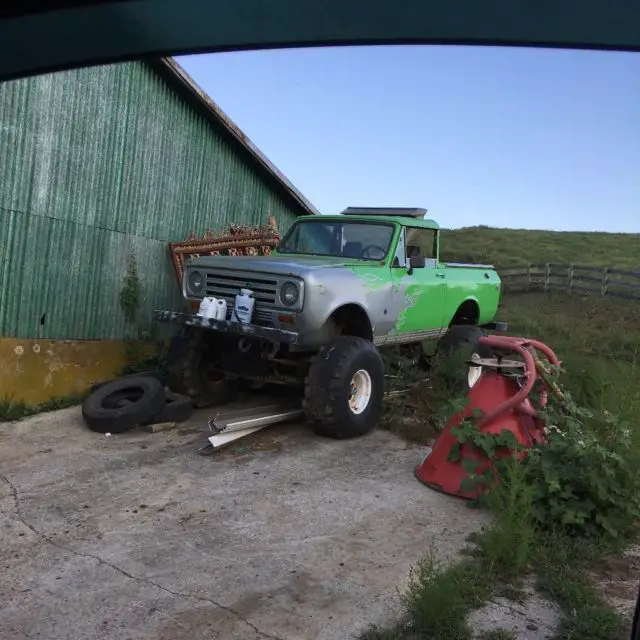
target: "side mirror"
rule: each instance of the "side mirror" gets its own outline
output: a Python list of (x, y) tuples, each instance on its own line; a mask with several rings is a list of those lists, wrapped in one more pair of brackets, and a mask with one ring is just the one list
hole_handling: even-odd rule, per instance
[(406, 263), (408, 276), (412, 274), (414, 268), (425, 268), (426, 262), (425, 258), (421, 256), (415, 256), (409, 258)]

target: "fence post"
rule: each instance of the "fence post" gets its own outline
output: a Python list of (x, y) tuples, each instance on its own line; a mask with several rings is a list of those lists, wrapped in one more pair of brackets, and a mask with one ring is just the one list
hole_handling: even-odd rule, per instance
[(602, 274), (601, 293), (602, 296), (606, 296), (608, 292), (609, 268), (605, 266), (602, 270)]
[[(572, 264), (555, 265), (566, 272), (565, 292), (569, 295), (575, 294), (579, 296), (596, 295), (603, 297), (612, 296), (640, 300), (640, 282), (634, 281), (634, 277), (640, 279), (640, 271), (618, 270), (614, 267), (583, 266)], [(556, 288), (562, 289), (562, 277), (558, 270), (554, 271), (554, 263), (529, 263), (520, 267), (512, 267), (512, 272), (504, 275), (500, 274), (503, 284), (503, 291), (529, 291), (540, 290), (540, 284), (545, 292), (552, 291)], [(596, 290), (597, 273), (600, 273), (600, 291)], [(619, 286), (632, 287), (631, 291), (620, 290)], [(613, 290), (609, 290), (609, 284), (613, 285)], [(628, 278), (618, 278), (617, 276), (628, 276)], [(587, 272), (586, 276), (581, 275), (583, 271)], [(550, 283), (553, 275), (554, 283)], [(615, 277), (611, 280), (612, 272)], [(497, 272), (503, 270), (496, 268)], [(587, 284), (582, 283), (587, 279)], [(536, 281), (534, 286), (534, 276)]]
[(545, 266), (544, 277), (544, 290), (546, 293), (549, 289), (550, 271), (550, 264), (546, 262)]
[(568, 273), (568, 285), (569, 295), (571, 295), (573, 291), (574, 273), (574, 265), (570, 263)]

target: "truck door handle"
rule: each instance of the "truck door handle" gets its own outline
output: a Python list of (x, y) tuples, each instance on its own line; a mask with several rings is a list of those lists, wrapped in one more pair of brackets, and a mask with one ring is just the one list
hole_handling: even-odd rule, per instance
[(445, 274), (435, 273), (436, 277), (441, 278), (445, 278)]

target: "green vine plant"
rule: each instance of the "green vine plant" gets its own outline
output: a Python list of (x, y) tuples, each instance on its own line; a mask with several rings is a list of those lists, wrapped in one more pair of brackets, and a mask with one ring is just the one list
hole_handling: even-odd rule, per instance
[(123, 280), (123, 284), (120, 293), (120, 305), (126, 321), (131, 323), (135, 322), (140, 302), (140, 287), (137, 264), (135, 256), (132, 251), (129, 258), (129, 262), (127, 272)]
[[(561, 532), (571, 537), (616, 539), (628, 535), (634, 522), (640, 517), (640, 472), (637, 461), (630, 452), (633, 427), (609, 411), (593, 409), (577, 405), (567, 390), (556, 382), (561, 372), (555, 369), (549, 373), (560, 393), (548, 395), (547, 404), (538, 414), (546, 426), (546, 441), (524, 451), (510, 431), (503, 430), (499, 433), (485, 433), (477, 425), (482, 412), (476, 411), (451, 430), (458, 442), (449, 453), (449, 460), (461, 463), (467, 474), (460, 487), (464, 492), (480, 488), (482, 498), (473, 504), (485, 503), (498, 485), (511, 483), (515, 461), (526, 486), (534, 526), (541, 531)], [(534, 406), (539, 406), (542, 381), (530, 396)]]
[[(479, 490), (481, 494), (491, 489), (493, 484), (500, 481), (505, 471), (505, 458), (513, 457), (519, 453), (522, 449), (513, 433), (505, 428), (497, 433), (487, 433), (482, 431), (478, 425), (478, 420), (484, 415), (480, 410), (474, 409), (471, 415), (465, 418), (457, 425), (451, 428), (451, 434), (456, 438), (457, 442), (451, 449), (448, 455), (448, 460), (452, 462), (460, 462), (467, 474), (461, 483), (460, 490), (464, 492)], [(482, 497), (470, 503), (473, 507), (482, 503)], [(465, 456), (465, 450), (471, 453), (475, 457)]]

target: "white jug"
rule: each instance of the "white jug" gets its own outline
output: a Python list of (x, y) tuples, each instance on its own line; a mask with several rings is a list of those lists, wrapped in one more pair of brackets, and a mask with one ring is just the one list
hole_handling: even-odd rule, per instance
[(226, 300), (221, 298), (216, 300), (215, 315), (215, 320), (225, 321), (227, 317), (227, 304)]
[(248, 324), (251, 322), (253, 315), (255, 300), (253, 296), (253, 291), (246, 289), (241, 289), (239, 294), (236, 295), (234, 307), (231, 320), (243, 324)]
[(198, 315), (208, 319), (215, 318), (216, 310), (217, 306), (217, 302), (216, 298), (212, 297), (204, 297), (201, 302), (199, 308)]

